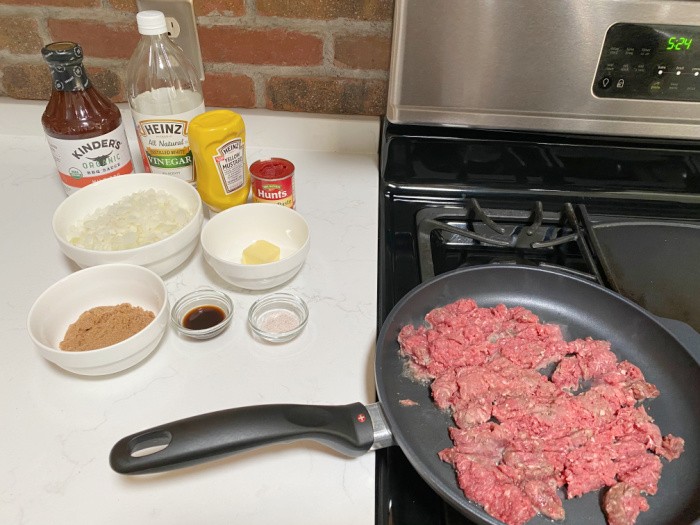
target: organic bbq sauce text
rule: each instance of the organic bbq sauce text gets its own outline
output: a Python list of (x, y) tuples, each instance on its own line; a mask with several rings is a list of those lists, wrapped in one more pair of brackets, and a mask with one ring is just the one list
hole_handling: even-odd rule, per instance
[(65, 191), (68, 195), (95, 181), (109, 177), (133, 172), (133, 165), (126, 135), (119, 108), (95, 88), (90, 81), (82, 65), (83, 57), (81, 46), (72, 42), (54, 42), (42, 48), (42, 54), (51, 71), (53, 82), (52, 94), (42, 116), (42, 124)]

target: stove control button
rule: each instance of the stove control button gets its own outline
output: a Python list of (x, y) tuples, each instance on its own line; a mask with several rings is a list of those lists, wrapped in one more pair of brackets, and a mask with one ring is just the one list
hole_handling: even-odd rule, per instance
[(661, 81), (657, 80), (654, 80), (651, 84), (650, 88), (649, 89), (651, 95), (657, 95), (661, 94), (662, 90), (662, 85)]
[(605, 89), (609, 88), (612, 84), (612, 80), (610, 76), (604, 76), (599, 82), (599, 84), (600, 88)]

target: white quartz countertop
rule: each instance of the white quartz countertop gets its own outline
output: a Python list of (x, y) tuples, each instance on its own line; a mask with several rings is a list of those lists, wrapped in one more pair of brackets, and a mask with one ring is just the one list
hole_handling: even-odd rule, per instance
[[(0, 523), (5, 524), (288, 524), (369, 524), (374, 522), (374, 453), (350, 459), (311, 441), (269, 446), (208, 463), (162, 474), (123, 477), (110, 469), (108, 458), (112, 445), (122, 437), (159, 424), (219, 409), (273, 403), (338, 404), (374, 401), (373, 355), (376, 330), (377, 186), (378, 118), (330, 117), (253, 110), (240, 112), (246, 121), (248, 162), (277, 155), (295, 163), (297, 209), (311, 225), (311, 252), (297, 277), (274, 290), (294, 292), (306, 300), (310, 310), (309, 324), (297, 340), (281, 345), (264, 344), (253, 338), (245, 322), (250, 304), (266, 293), (237, 290), (219, 279), (203, 258), (199, 248), (185, 264), (165, 277), (170, 301), (204, 284), (227, 291), (235, 303), (234, 321), (223, 335), (205, 342), (182, 339), (170, 328), (154, 353), (136, 367), (116, 375), (94, 378), (72, 375), (44, 360), (34, 349), (26, 330), (26, 316), (35, 299), (53, 283), (79, 268), (60, 253), (51, 229), (51, 215), (65, 196), (40, 125), (44, 103), (0, 99), (0, 208), (5, 239), (0, 255), (2, 298), (0, 309)], [(131, 119), (124, 109), (134, 159), (138, 157)]]

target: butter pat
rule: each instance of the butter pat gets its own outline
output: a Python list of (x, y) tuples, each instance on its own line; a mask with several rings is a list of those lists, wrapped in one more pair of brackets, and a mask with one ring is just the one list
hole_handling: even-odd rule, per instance
[(280, 260), (280, 248), (274, 244), (264, 240), (258, 240), (243, 250), (242, 259), (243, 264), (252, 265), (269, 263)]

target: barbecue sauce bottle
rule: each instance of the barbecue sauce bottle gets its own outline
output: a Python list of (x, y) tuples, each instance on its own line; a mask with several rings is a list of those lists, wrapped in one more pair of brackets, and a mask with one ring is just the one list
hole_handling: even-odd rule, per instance
[(109, 177), (133, 172), (133, 165), (126, 135), (119, 108), (95, 88), (90, 81), (83, 67), (83, 55), (81, 46), (72, 42), (54, 42), (42, 48), (42, 54), (50, 69), (53, 79), (52, 93), (42, 116), (42, 124), (64, 188), (68, 195), (95, 181)]

